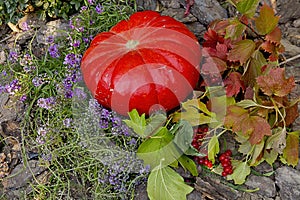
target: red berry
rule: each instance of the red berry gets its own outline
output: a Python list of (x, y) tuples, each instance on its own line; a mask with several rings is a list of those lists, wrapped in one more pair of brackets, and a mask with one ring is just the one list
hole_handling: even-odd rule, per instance
[(219, 156), (219, 161), (222, 162), (226, 157), (226, 155), (222, 154)]
[(227, 149), (224, 153), (225, 155), (230, 157), (232, 155), (232, 151), (228, 149), (228, 151)]
[(204, 165), (207, 166), (210, 161), (206, 159), (204, 161)]
[(213, 166), (212, 162), (210, 161), (209, 160), (206, 166), (209, 168), (212, 168)]
[(204, 165), (205, 160), (203, 158), (199, 158), (198, 163), (200, 165)]
[(229, 173), (232, 172), (232, 166), (226, 166), (228, 167), (224, 167), (223, 171), (227, 173), (227, 174), (231, 174)]
[(232, 169), (228, 171), (228, 174), (232, 174), (233, 173), (233, 169)]
[(225, 157), (223, 161), (221, 162), (227, 163), (231, 162), (231, 159), (229, 157)]
[(223, 178), (224, 177), (228, 176), (227, 175), (227, 174), (224, 170), (222, 173)]
[(224, 162), (220, 164), (223, 166), (221, 167), (225, 168), (232, 165), (230, 164), (232, 163)]
[(208, 127), (203, 127), (202, 130), (204, 132), (208, 132), (209, 128), (208, 130)]

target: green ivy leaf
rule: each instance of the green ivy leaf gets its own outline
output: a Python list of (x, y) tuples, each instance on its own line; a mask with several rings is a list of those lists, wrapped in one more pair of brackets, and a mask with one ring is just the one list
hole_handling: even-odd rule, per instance
[(279, 16), (275, 16), (275, 14), (272, 8), (265, 4), (262, 7), (261, 6), (259, 18), (258, 16), (255, 21), (256, 28), (259, 34), (264, 35), (265, 35), (273, 31), (277, 25), (279, 20)]
[(190, 123), (184, 120), (181, 120), (176, 126), (173, 131), (175, 136), (173, 141), (182, 152), (187, 155), (196, 156), (202, 156), (191, 144), (193, 137), (194, 134), (193, 129)]
[(129, 127), (133, 129), (135, 133), (136, 133), (142, 137), (148, 136), (146, 134), (145, 136), (146, 124), (145, 114), (142, 114), (141, 117), (136, 109), (134, 109), (128, 113), (130, 120), (123, 120), (126, 124)]
[(182, 154), (182, 153), (173, 142), (174, 137), (169, 131), (166, 127), (161, 127), (159, 131), (157, 133), (146, 140), (139, 146), (137, 153), (138, 157), (144, 160), (144, 163), (150, 165), (152, 169), (160, 165), (165, 166), (170, 165), (170, 164), (175, 162)]
[(235, 104), (238, 106), (243, 108), (256, 107), (258, 104), (252, 100), (249, 99), (243, 100)]
[(189, 171), (193, 176), (198, 176), (198, 172), (197, 167), (194, 161), (188, 157), (184, 155), (182, 155), (178, 160), (178, 161), (184, 169)]
[(256, 9), (260, 1), (261, 0), (243, 0), (238, 2), (237, 1), (236, 8), (240, 13), (245, 15), (250, 18), (254, 16)]
[(228, 181), (229, 180), (233, 180), (235, 184), (243, 184), (245, 182), (246, 178), (250, 173), (251, 171), (250, 166), (246, 163), (248, 162), (239, 162), (235, 168), (233, 172), (233, 174), (227, 176)]
[(212, 161), (212, 163), (215, 163), (215, 157), (219, 152), (220, 151), (218, 138), (215, 134), (210, 140), (208, 144), (208, 159)]
[(192, 192), (193, 188), (185, 184), (183, 178), (177, 173), (172, 169), (169, 167), (159, 167), (159, 168), (152, 170), (148, 178), (147, 187), (147, 192), (150, 199), (151, 200), (186, 200), (186, 195)]

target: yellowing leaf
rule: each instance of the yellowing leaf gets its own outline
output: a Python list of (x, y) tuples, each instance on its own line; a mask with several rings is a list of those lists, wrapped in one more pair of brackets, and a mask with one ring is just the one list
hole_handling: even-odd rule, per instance
[(263, 153), (262, 155), (263, 151), (265, 142), (263, 141), (259, 142), (261, 143), (255, 144), (251, 157), (251, 161), (250, 166), (255, 166), (261, 162), (262, 157)]
[(233, 132), (237, 132), (241, 131), (245, 136), (249, 135), (250, 136), (249, 140), (252, 145), (260, 143), (265, 135), (269, 136), (273, 133), (271, 133), (271, 128), (267, 121), (263, 118), (258, 116), (249, 116), (248, 111), (238, 106), (233, 105), (228, 107), (227, 112), (227, 116), (226, 114), (224, 125), (228, 128), (232, 128)]
[(220, 151), (218, 138), (215, 134), (210, 140), (208, 144), (208, 159), (212, 161), (212, 163), (215, 163), (215, 157), (219, 152)]
[(274, 30), (278, 23), (280, 17), (276, 16), (272, 8), (265, 4), (261, 7), (260, 12), (260, 14), (258, 18), (256, 18), (255, 22), (256, 28), (259, 34), (264, 35), (268, 34), (269, 33)]
[(245, 182), (246, 178), (250, 173), (251, 172), (250, 167), (247, 163), (248, 162), (239, 162), (233, 171), (233, 174), (227, 176), (227, 179), (230, 180), (234, 180), (234, 183), (237, 184), (243, 184)]
[(147, 192), (150, 199), (151, 200), (186, 200), (186, 195), (193, 191), (193, 188), (189, 186), (184, 183), (184, 179), (177, 173), (174, 170), (169, 167), (162, 167), (164, 168), (159, 167), (158, 169), (154, 169), (150, 174), (148, 178), (147, 187)]
[(206, 105), (198, 99), (192, 99), (182, 103), (182, 105), (183, 111), (179, 113), (178, 112), (174, 114), (173, 121), (177, 122), (180, 120), (185, 120), (187, 121), (193, 126), (204, 124), (208, 124), (216, 121), (215, 118), (215, 114), (211, 112), (207, 109)]
[(239, 38), (239, 36), (240, 38), (243, 32), (246, 28), (247, 27), (238, 20), (240, 19), (235, 19), (230, 21), (230, 24), (227, 28), (226, 26), (226, 30), (225, 39), (229, 38), (233, 40), (235, 40)]
[(255, 12), (259, 2), (261, 1), (259, 0), (242, 0), (238, 2), (237, 1), (236, 7), (239, 12), (245, 15), (250, 18), (254, 16)]
[(286, 161), (288, 165), (292, 165), (294, 167), (298, 164), (299, 158), (299, 132), (290, 132), (292, 133), (288, 133), (286, 141), (286, 146), (284, 150), (283, 151), (283, 157)]
[(262, 91), (267, 95), (270, 96), (274, 95), (276, 96), (283, 97), (290, 93), (295, 86), (294, 76), (287, 79), (285, 77), (285, 72), (284, 68), (274, 68), (276, 69), (271, 69), (269, 73), (265, 75), (260, 76), (256, 79), (257, 83)]
[(242, 40), (233, 45), (233, 48), (229, 51), (228, 56), (228, 60), (233, 61), (239, 61), (242, 66), (249, 58), (250, 58), (253, 53), (255, 49), (256, 44), (255, 46), (255, 42), (249, 39), (244, 39), (246, 40)]

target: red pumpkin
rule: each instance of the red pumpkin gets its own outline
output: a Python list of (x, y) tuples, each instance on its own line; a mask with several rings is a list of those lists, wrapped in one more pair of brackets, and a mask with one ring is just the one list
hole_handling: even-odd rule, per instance
[(158, 104), (168, 111), (178, 106), (192, 91), (196, 85), (199, 78), (200, 46), (194, 34), (183, 24), (168, 16), (162, 16), (158, 13), (153, 11), (142, 11), (134, 14), (127, 20), (123, 20), (113, 27), (107, 32), (103, 32), (99, 34), (94, 38), (82, 59), (81, 68), (85, 82), (94, 97), (105, 107), (110, 108), (123, 115), (135, 108), (141, 113), (149, 114), (149, 111)]

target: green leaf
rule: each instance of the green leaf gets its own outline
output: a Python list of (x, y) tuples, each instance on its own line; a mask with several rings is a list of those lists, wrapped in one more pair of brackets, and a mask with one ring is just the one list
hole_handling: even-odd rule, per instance
[(262, 74), (262, 72), (261, 68), (266, 65), (267, 65), (267, 61), (263, 54), (263, 53), (258, 50), (256, 50), (251, 56), (249, 65), (246, 66), (244, 70), (244, 74), (242, 75), (242, 79), (246, 85), (251, 86), (249, 87), (254, 87), (256, 83), (256, 78)]
[(242, 0), (238, 2), (237, 1), (236, 8), (240, 13), (245, 15), (250, 18), (254, 16), (256, 9), (260, 1), (261, 0)]
[(195, 126), (204, 124), (208, 124), (212, 122), (215, 122), (215, 114), (211, 112), (207, 109), (206, 105), (198, 99), (192, 99), (182, 103), (182, 105), (183, 111), (179, 113), (180, 112), (175, 113), (174, 117), (173, 118), (174, 121), (177, 122), (180, 120), (185, 120), (189, 122), (192, 126)]
[(160, 165), (165, 166), (169, 165), (177, 160), (182, 154), (182, 153), (173, 142), (174, 136), (170, 133), (166, 127), (161, 127), (159, 131), (157, 133), (146, 140), (139, 146), (137, 153), (138, 157), (144, 160), (144, 163), (150, 165), (152, 169)]
[(184, 169), (189, 171), (193, 176), (198, 176), (198, 172), (197, 167), (194, 161), (188, 157), (184, 155), (182, 155), (178, 160), (178, 161)]
[(246, 163), (248, 162), (239, 162), (236, 167), (233, 171), (233, 174), (227, 176), (227, 179), (230, 180), (234, 180), (234, 183), (237, 184), (243, 184), (245, 182), (246, 178), (251, 172), (250, 166)]
[(172, 169), (169, 167), (159, 167), (158, 169), (154, 169), (150, 174), (148, 178), (147, 187), (147, 192), (150, 199), (151, 200), (186, 200), (186, 195), (192, 192), (193, 188), (185, 184), (183, 178), (177, 173)]
[(152, 114), (147, 121), (147, 124), (144, 133), (145, 136), (149, 136), (155, 134), (157, 130), (165, 124), (167, 118), (165, 114), (157, 113), (153, 114)]
[(264, 145), (265, 143), (263, 139), (260, 143), (254, 145), (254, 147), (253, 151), (251, 155), (251, 161), (250, 166), (255, 166), (259, 163), (260, 163), (262, 159), (261, 156), (262, 153), (264, 148)]
[(272, 8), (265, 4), (262, 7), (261, 6), (259, 18), (258, 16), (255, 21), (256, 28), (259, 34), (264, 35), (265, 35), (273, 31), (278, 24), (279, 18), (279, 16), (275, 16), (275, 14)]
[(274, 162), (276, 161), (279, 154), (278, 153), (278, 152), (273, 149), (268, 149), (270, 150), (265, 149), (264, 151), (264, 155), (263, 157), (267, 163), (271, 166), (273, 166)]
[(142, 137), (148, 136), (145, 133), (146, 127), (146, 123), (145, 114), (142, 114), (141, 117), (136, 109), (134, 109), (128, 113), (130, 120), (123, 120), (126, 124), (129, 127), (133, 129), (135, 133), (136, 133)]
[(187, 155), (197, 156), (201, 156), (203, 154), (201, 154), (193, 147), (192, 147), (191, 143), (193, 139), (193, 135), (194, 135), (193, 129), (190, 123), (184, 120), (181, 120), (176, 126), (174, 132), (175, 136), (173, 141), (181, 151)]
[(283, 152), (283, 157), (286, 161), (288, 165), (292, 165), (294, 167), (298, 164), (299, 158), (299, 132), (290, 132), (292, 133), (288, 133), (286, 140), (286, 146)]
[(215, 157), (219, 152), (220, 151), (218, 138), (215, 134), (210, 140), (208, 144), (208, 158), (211, 162), (212, 160), (212, 163), (215, 163)]
[(238, 106), (243, 108), (256, 107), (258, 104), (252, 100), (249, 99), (243, 100), (235, 104)]
[(256, 46), (254, 41), (249, 39), (244, 39), (246, 40), (242, 40), (233, 45), (233, 48), (229, 51), (228, 56), (228, 60), (231, 61), (238, 61), (242, 65), (250, 58), (254, 51)]
[(233, 40), (235, 40), (239, 38), (245, 30), (246, 28), (246, 26), (239, 21), (239, 20), (235, 18), (236, 19), (234, 19), (230, 21), (230, 25), (226, 27), (226, 30), (225, 39), (229, 38)]

